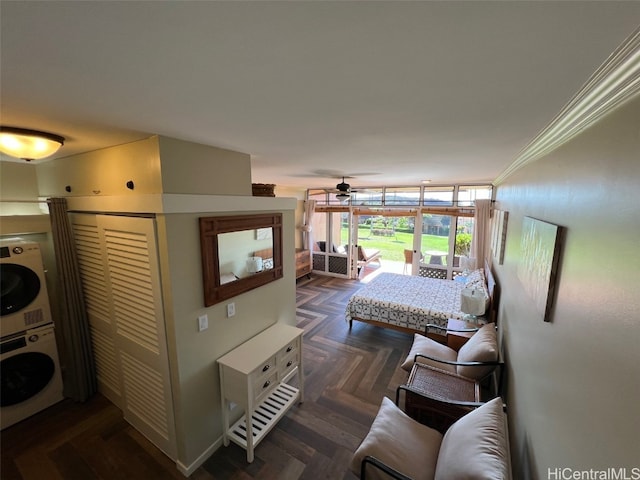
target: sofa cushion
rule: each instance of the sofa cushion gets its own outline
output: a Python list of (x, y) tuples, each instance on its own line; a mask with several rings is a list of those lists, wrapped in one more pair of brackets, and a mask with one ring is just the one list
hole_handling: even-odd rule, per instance
[[(457, 358), (457, 362), (471, 362), (475, 361), (488, 362), (494, 362), (498, 360), (498, 349), (496, 332), (494, 323), (490, 323), (483, 326), (460, 348)], [(478, 380), (484, 377), (495, 369), (495, 365), (490, 365), (481, 367), (461, 366), (457, 366), (457, 373), (462, 376)]]
[[(454, 350), (423, 335), (415, 333), (414, 340), (411, 349), (407, 357), (401, 367), (410, 372), (414, 364), (415, 354), (420, 354), (443, 360), (456, 362), (457, 352)], [(419, 362), (425, 364), (433, 366), (439, 369), (456, 373), (456, 366), (444, 363), (432, 361), (425, 358), (419, 358)]]
[[(433, 479), (442, 436), (439, 432), (415, 421), (409, 417), (389, 399), (384, 397), (376, 417), (367, 435), (353, 456), (350, 467), (353, 472), (359, 476), (361, 467), (361, 463), (365, 456), (373, 456), (387, 465), (414, 479)], [(388, 480), (388, 476), (376, 468), (368, 466), (366, 478)]]
[(452, 479), (459, 480), (472, 479), (476, 480), (493, 479), (511, 479), (508, 443), (508, 434), (502, 404), (502, 400), (499, 396), (464, 416), (453, 424), (444, 435), (438, 457), (435, 475), (436, 480), (447, 480)]

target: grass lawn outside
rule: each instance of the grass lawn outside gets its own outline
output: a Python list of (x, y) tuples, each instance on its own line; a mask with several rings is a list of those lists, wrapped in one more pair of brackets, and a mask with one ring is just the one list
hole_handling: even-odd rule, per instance
[[(383, 259), (400, 262), (404, 262), (404, 249), (413, 249), (413, 233), (403, 232), (396, 232), (392, 236), (373, 235), (369, 226), (359, 228), (358, 233), (358, 244), (365, 248), (381, 250)], [(441, 236), (426, 234), (422, 234), (421, 245), (422, 250), (448, 252), (448, 248), (449, 240), (447, 236)], [(341, 234), (342, 244), (348, 243), (348, 229), (342, 228)]]

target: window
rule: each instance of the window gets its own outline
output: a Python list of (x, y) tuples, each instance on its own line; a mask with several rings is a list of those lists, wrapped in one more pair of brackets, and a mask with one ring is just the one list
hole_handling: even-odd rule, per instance
[(385, 189), (384, 204), (388, 206), (420, 206), (420, 187), (389, 187)]
[(423, 195), (423, 205), (428, 206), (452, 206), (454, 199), (454, 186), (446, 186), (444, 187), (425, 187)]
[(458, 189), (458, 206), (474, 206), (476, 200), (483, 199), (491, 199), (492, 193), (492, 185), (464, 186), (460, 185)]

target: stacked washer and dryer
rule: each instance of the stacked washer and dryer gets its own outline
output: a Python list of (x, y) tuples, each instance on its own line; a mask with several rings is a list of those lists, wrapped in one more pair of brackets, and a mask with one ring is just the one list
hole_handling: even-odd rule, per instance
[(0, 240), (0, 288), (1, 292), (0, 307), (0, 380), (1, 384), (0, 405), (0, 428), (4, 429), (58, 402), (63, 399), (63, 387), (53, 324), (46, 285), (43, 262), (39, 244), (18, 239)]

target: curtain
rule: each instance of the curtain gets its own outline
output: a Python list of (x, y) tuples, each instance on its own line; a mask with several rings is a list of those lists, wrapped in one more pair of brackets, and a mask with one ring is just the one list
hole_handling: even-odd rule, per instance
[(476, 259), (477, 268), (484, 268), (486, 246), (490, 224), (490, 218), (491, 200), (487, 199), (475, 200), (474, 231), (471, 249), (471, 256)]
[(65, 198), (51, 198), (46, 201), (49, 208), (55, 254), (59, 279), (59, 298), (61, 305), (61, 314), (56, 325), (56, 333), (60, 336), (64, 349), (65, 366), (64, 385), (64, 395), (76, 401), (83, 402), (90, 398), (97, 390), (97, 382), (92, 352), (88, 320), (85, 307), (80, 276), (72, 230), (67, 213), (67, 203)]
[(302, 228), (303, 232), (303, 243), (310, 252), (311, 255), (313, 255), (313, 240), (312, 223), (317, 201), (315, 200), (305, 200), (305, 208), (303, 226)]

